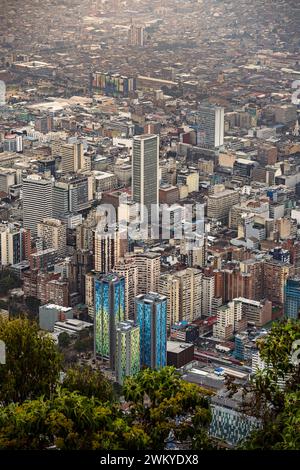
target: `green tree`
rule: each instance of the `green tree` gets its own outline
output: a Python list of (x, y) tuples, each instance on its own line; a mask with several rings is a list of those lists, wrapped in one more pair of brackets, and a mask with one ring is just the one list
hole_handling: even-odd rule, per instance
[(61, 359), (59, 354), (51, 337), (46, 334), (40, 333), (36, 324), (24, 319), (18, 319), (7, 322), (0, 321), (0, 340), (4, 341), (6, 348), (6, 364), (0, 367), (0, 401), (5, 403), (14, 402), (21, 402), (29, 398), (34, 398), (43, 394), (47, 397), (54, 390), (57, 382), (61, 365)]
[(111, 384), (105, 377), (102, 372), (98, 370), (96, 371), (87, 366), (83, 367), (76, 366), (78, 367), (69, 368), (67, 371), (63, 381), (63, 387), (71, 391), (76, 391), (79, 393), (88, 397), (94, 397), (98, 399), (103, 402), (109, 401), (113, 401), (113, 389)]
[(0, 295), (5, 295), (12, 289), (21, 286), (21, 282), (19, 278), (12, 271), (8, 269), (4, 269), (0, 270)]
[(6, 407), (0, 408), (0, 450), (7, 449), (43, 450), (54, 445), (59, 449), (66, 450), (91, 450), (96, 449), (107, 450), (142, 449), (147, 448), (149, 438), (141, 427), (137, 425), (131, 425), (118, 406), (114, 404), (104, 404), (95, 398), (90, 398), (65, 390), (58, 390), (57, 394), (48, 400), (44, 397), (18, 404), (11, 404)]
[(149, 448), (158, 450), (164, 448), (166, 439), (172, 430), (178, 442), (187, 441), (187, 445), (196, 449), (206, 449), (211, 448), (211, 443), (207, 435), (207, 429), (210, 423), (211, 415), (209, 404), (207, 397), (208, 393), (197, 386), (183, 381), (173, 367), (166, 367), (159, 371), (147, 369), (141, 371), (137, 376), (126, 378), (123, 389), (125, 398), (131, 405), (131, 414), (132, 424), (139, 424), (145, 431), (150, 439)]
[(260, 423), (260, 427), (252, 433), (241, 447), (245, 449), (280, 449), (285, 450), (300, 449), (300, 370), (299, 363), (293, 362), (291, 358), (295, 341), (300, 340), (300, 321), (285, 320), (274, 324), (269, 334), (260, 341), (259, 346), (260, 355), (265, 363), (265, 367), (256, 373), (250, 385), (245, 388), (245, 398), (243, 407), (245, 412), (256, 417)]
[(67, 332), (61, 332), (59, 336), (58, 337), (58, 344), (60, 348), (65, 348), (69, 346), (71, 344), (72, 340), (70, 336)]

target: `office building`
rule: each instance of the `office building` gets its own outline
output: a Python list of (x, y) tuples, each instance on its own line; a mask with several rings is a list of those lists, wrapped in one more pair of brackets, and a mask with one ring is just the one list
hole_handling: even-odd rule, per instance
[(272, 320), (272, 303), (268, 300), (265, 299), (260, 301), (253, 300), (241, 297), (237, 298), (233, 300), (242, 303), (242, 312), (248, 324), (254, 325), (258, 327), (261, 327)]
[(117, 274), (106, 274), (95, 279), (95, 353), (102, 358), (109, 360), (110, 368), (114, 371), (116, 360), (116, 332), (117, 324), (125, 320), (125, 279)]
[(287, 280), (285, 290), (285, 301), (284, 310), (286, 318), (296, 319), (300, 319), (300, 277), (295, 277)]
[(129, 29), (128, 36), (128, 41), (129, 45), (134, 46), (138, 46), (143, 47), (144, 43), (144, 27), (131, 24)]
[(239, 201), (239, 193), (234, 190), (227, 190), (223, 190), (215, 193), (208, 196), (207, 205), (207, 217), (211, 219), (219, 221), (223, 223), (227, 224), (230, 211), (233, 205), (237, 204)]
[(38, 175), (31, 175), (23, 180), (23, 224), (25, 229), (29, 229), (32, 236), (36, 236), (38, 223), (42, 221), (45, 218), (52, 218), (52, 181), (48, 179), (45, 179)]
[(145, 295), (138, 295), (136, 298), (136, 321), (140, 329), (140, 357), (141, 367), (148, 367), (153, 369), (157, 369), (166, 366), (167, 354), (167, 301), (166, 297), (156, 293), (150, 293)]
[(115, 362), (116, 382), (122, 385), (126, 377), (136, 375), (140, 369), (140, 331), (139, 326), (135, 326), (133, 321), (128, 320), (118, 323), (116, 330), (116, 364)]
[(191, 114), (189, 118), (194, 127), (196, 132), (197, 144), (198, 146), (211, 149), (222, 147), (224, 142), (224, 108), (212, 105), (203, 106), (200, 106), (199, 110)]
[(73, 143), (71, 144), (65, 144), (61, 146), (61, 168), (63, 173), (71, 173), (76, 172), (81, 169), (85, 169), (84, 153), (83, 148), (83, 143)]
[(278, 261), (274, 260), (270, 260), (264, 263), (264, 296), (273, 303), (277, 305), (284, 305), (285, 288), (288, 277), (293, 274), (293, 269), (292, 265)]
[(132, 191), (133, 201), (141, 205), (141, 218), (143, 221), (144, 215), (144, 206), (148, 209), (148, 220), (150, 220), (151, 212), (151, 206), (154, 205), (153, 211), (158, 210), (159, 196), (159, 136), (145, 134), (143, 135), (135, 136), (133, 140), (132, 173)]

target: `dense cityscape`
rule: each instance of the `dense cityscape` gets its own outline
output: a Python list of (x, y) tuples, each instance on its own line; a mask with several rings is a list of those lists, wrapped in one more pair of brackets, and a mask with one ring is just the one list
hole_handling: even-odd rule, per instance
[(55, 0), (50, 2), (1, 0), (0, 34), (0, 450), (196, 451), (215, 450), (300, 450), (300, 105), (299, 2), (295, 0), (188, 0), (152, 0), (151, 5), (144, 0)]

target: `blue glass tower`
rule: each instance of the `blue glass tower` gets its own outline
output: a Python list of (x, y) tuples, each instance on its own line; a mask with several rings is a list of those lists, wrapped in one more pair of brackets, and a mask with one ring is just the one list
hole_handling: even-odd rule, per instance
[(153, 369), (157, 369), (166, 366), (167, 348), (167, 299), (166, 297), (156, 293), (150, 293), (145, 295), (141, 294), (136, 297), (136, 321), (140, 328), (140, 353), (141, 367), (148, 367)]
[(95, 353), (103, 358), (109, 359), (111, 369), (115, 370), (116, 340), (116, 330), (117, 324), (125, 319), (125, 278), (116, 274), (108, 274), (95, 279)]
[(285, 316), (292, 319), (300, 319), (300, 278), (296, 277), (288, 279), (286, 284), (285, 291)]

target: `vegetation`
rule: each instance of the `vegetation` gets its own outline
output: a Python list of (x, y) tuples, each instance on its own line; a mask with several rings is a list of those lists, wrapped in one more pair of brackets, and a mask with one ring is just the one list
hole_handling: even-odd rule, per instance
[(5, 366), (0, 367), (0, 399), (3, 403), (18, 402), (22, 402), (27, 399), (31, 399), (44, 395), (48, 397), (54, 389), (57, 382), (61, 365), (61, 359), (53, 341), (49, 335), (40, 333), (36, 324), (32, 323), (25, 319), (18, 319), (11, 321), (0, 321), (0, 340), (4, 341), (6, 348), (6, 362)]
[(90, 397), (94, 397), (98, 399), (103, 402), (109, 401), (113, 401), (113, 389), (111, 384), (105, 377), (102, 372), (97, 370), (95, 371), (90, 367), (87, 366), (83, 367), (77, 367), (79, 366), (68, 369), (63, 381), (63, 387), (71, 391), (76, 391), (85, 396)]
[(127, 378), (124, 385), (124, 397), (131, 405), (131, 419), (133, 424), (138, 424), (146, 433), (149, 439), (148, 448), (159, 450), (164, 448), (166, 440), (171, 430), (178, 441), (187, 441), (189, 446), (195, 449), (207, 449), (212, 447), (206, 432), (211, 420), (211, 414), (207, 397), (207, 391), (202, 390), (196, 385), (182, 381), (173, 367), (166, 367), (159, 371), (147, 369), (143, 370), (135, 377)]
[(268, 449), (300, 450), (300, 369), (298, 361), (291, 362), (291, 356), (295, 340), (300, 340), (300, 322), (288, 320), (274, 324), (270, 333), (259, 343), (260, 355), (266, 366), (255, 375), (251, 384), (245, 391), (246, 396), (252, 399), (245, 399), (244, 410), (259, 419), (262, 427), (252, 433), (248, 440), (242, 445), (244, 449)]
[(0, 270), (0, 296), (7, 295), (9, 291), (10, 290), (21, 286), (21, 282), (18, 276), (14, 274), (11, 270), (7, 269), (4, 269)]

